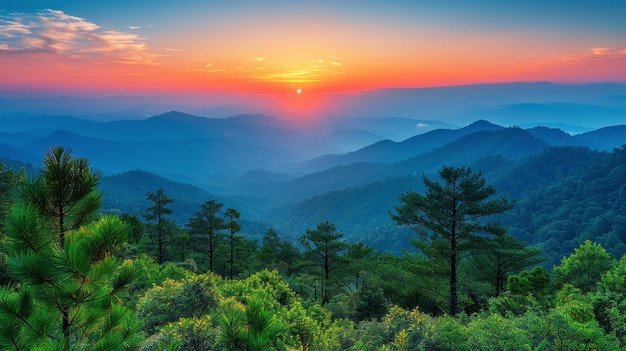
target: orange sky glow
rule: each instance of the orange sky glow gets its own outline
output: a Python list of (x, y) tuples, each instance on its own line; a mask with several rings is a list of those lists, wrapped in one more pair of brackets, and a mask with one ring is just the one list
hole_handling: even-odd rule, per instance
[[(585, 33), (585, 28), (573, 29), (574, 15), (563, 27), (519, 14), (513, 24), (506, 23), (506, 16), (512, 16), (516, 9), (500, 8), (501, 13), (484, 13), (460, 15), (460, 11), (415, 6), (400, 1), (396, 6), (370, 5), (337, 8), (329, 5), (293, 9), (287, 8), (276, 13), (256, 11), (252, 8), (239, 12), (236, 7), (221, 8), (214, 19), (208, 9), (197, 10), (205, 15), (193, 15), (194, 7), (164, 8), (152, 17), (148, 13), (130, 9), (115, 17), (94, 7), (47, 9), (44, 1), (39, 9), (0, 12), (0, 89), (88, 92), (103, 94), (193, 94), (212, 93), (295, 96), (291, 104), (306, 106), (319, 103), (317, 96), (340, 93), (347, 94), (382, 88), (422, 87), (516, 81), (548, 81), (570, 83), (609, 81), (626, 82), (626, 43), (623, 36), (600, 33)], [(110, 11), (121, 5), (113, 2)], [(604, 18), (608, 28), (612, 18)], [(497, 23), (495, 15), (504, 17)]]

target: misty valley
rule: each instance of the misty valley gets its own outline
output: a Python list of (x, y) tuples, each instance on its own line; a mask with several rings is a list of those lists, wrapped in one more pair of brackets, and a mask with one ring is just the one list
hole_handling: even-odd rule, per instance
[[(0, 349), (31, 350), (291, 350), (617, 350), (626, 348), (626, 124), (626, 87), (612, 84), (567, 87), (546, 83), (514, 84), (376, 91), (365, 97), (335, 96), (335, 104), (361, 111), (350, 115), (295, 121), (259, 114), (237, 114), (211, 118), (210, 111), (167, 104), (168, 112), (150, 114), (124, 99), (82, 102), (75, 100), (2, 99), (0, 115)], [(398, 102), (386, 111), (370, 109), (382, 98)], [(94, 110), (99, 102), (127, 111)], [(66, 111), (73, 105), (84, 112)]]

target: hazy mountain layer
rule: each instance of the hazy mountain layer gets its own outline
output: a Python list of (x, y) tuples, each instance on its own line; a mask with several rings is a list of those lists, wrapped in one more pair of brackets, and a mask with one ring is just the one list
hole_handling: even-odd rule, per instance
[[(0, 156), (38, 164), (45, 150), (54, 144), (71, 147), (76, 155), (86, 157), (107, 175), (101, 182), (106, 211), (141, 214), (148, 205), (146, 194), (162, 187), (174, 200), (174, 219), (182, 226), (204, 200), (215, 199), (240, 211), (245, 221), (244, 231), (258, 238), (270, 225), (293, 239), (322, 221), (332, 221), (352, 241), (362, 241), (379, 249), (396, 252), (409, 247), (410, 232), (393, 224), (388, 214), (397, 204), (397, 197), (410, 189), (422, 190), (422, 174), (434, 178), (442, 165), (469, 166), (482, 171), (502, 194), (519, 200), (516, 208), (500, 218), (514, 235), (533, 244), (541, 244), (553, 258), (569, 252), (585, 238), (594, 238), (613, 250), (616, 257), (626, 253), (626, 219), (623, 215), (623, 186), (626, 182), (622, 144), (626, 144), (626, 125), (609, 126), (576, 134), (541, 125), (527, 129), (503, 126), (480, 120), (460, 128), (423, 129), (424, 120), (397, 118), (342, 118), (311, 130), (262, 115), (245, 115), (223, 119), (204, 118), (175, 111), (144, 119), (100, 122), (66, 116), (2, 117), (0, 127)], [(515, 110), (537, 112), (534, 118), (543, 118), (538, 111), (579, 109), (580, 113), (611, 114), (618, 121), (621, 109), (550, 103), (552, 104), (510, 105), (492, 111)], [(384, 136), (405, 134), (411, 128), (414, 135), (402, 140), (390, 140)], [(350, 149), (349, 145), (364, 144), (369, 144)]]

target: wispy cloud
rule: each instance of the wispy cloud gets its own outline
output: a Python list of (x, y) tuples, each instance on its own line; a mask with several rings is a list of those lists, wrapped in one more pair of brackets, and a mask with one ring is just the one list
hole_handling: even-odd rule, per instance
[(214, 63), (208, 63), (204, 65), (204, 67), (193, 69), (193, 71), (197, 72), (212, 73), (216, 73), (225, 72), (225, 69), (217, 67), (216, 66)]
[(296, 58), (289, 56), (263, 57), (259, 56), (251, 60), (257, 64), (263, 62), (263, 66), (257, 65), (251, 67), (244, 65), (235, 68), (239, 73), (237, 77), (268, 83), (315, 83), (323, 81), (331, 75), (341, 74), (341, 68), (343, 64), (335, 54), (331, 52), (326, 52), (318, 57), (300, 58)]
[(557, 58), (560, 62), (573, 63), (608, 60), (619, 58), (626, 58), (626, 49), (623, 47), (595, 47), (579, 53), (562, 56)]
[(17, 21), (5, 20), (0, 16), (0, 36), (7, 38), (14, 38), (20, 35), (27, 35), (31, 34), (31, 32), (28, 27), (28, 26), (24, 24)]
[(598, 62), (617, 59), (626, 59), (626, 47), (596, 47), (576, 53), (568, 54), (561, 54), (549, 53), (545, 55), (527, 55), (526, 63), (518, 65), (518, 67), (523, 68), (541, 66), (556, 66), (582, 64), (592, 62)]
[(596, 48), (589, 49), (589, 53), (596, 56), (604, 56), (621, 57), (626, 56), (626, 48), (624, 47), (600, 47)]
[[(111, 62), (134, 63), (151, 63), (158, 56), (149, 52), (144, 39), (135, 34), (112, 30), (107, 30), (94, 23), (82, 18), (66, 14), (62, 11), (49, 9), (38, 13), (17, 13), (6, 15), (0, 15), (0, 52), (17, 54), (22, 53), (44, 53), (67, 56), (73, 58), (94, 59), (105, 58)], [(133, 30), (139, 27), (128, 27)]]
[(310, 69), (303, 69), (299, 70), (295, 70), (284, 72), (268, 73), (261, 75), (252, 76), (251, 78), (262, 81), (269, 82), (294, 83), (310, 83), (319, 82), (320, 80), (318, 77), (318, 72)]

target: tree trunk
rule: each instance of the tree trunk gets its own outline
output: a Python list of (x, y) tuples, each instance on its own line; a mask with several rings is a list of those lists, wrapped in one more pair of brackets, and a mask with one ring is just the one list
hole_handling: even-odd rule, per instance
[(499, 297), (500, 292), (503, 290), (504, 286), (504, 274), (501, 261), (499, 257), (497, 260), (496, 281), (496, 288), (495, 297)]
[(62, 332), (63, 336), (65, 339), (65, 344), (64, 349), (65, 351), (69, 351), (70, 349), (70, 330), (69, 311), (69, 307), (67, 306), (61, 306), (60, 308), (62, 315)]
[(160, 214), (158, 215), (157, 228), (157, 233), (158, 239), (157, 237), (158, 243), (158, 256), (157, 260), (159, 265), (163, 263), (163, 247), (162, 242), (163, 244), (162, 231), (162, 218)]
[(209, 271), (213, 273), (214, 271), (213, 266), (213, 262), (214, 254), (213, 256), (214, 251), (213, 242), (214, 238), (213, 237), (212, 229), (210, 229), (209, 238)]
[(229, 274), (230, 280), (233, 280), (233, 271), (234, 251), (234, 236), (231, 230), (230, 243), (230, 258), (229, 267), (230, 271)]
[(59, 232), (60, 244), (62, 248), (64, 244), (64, 213), (64, 209), (63, 205), (59, 205)]
[(456, 253), (451, 255), (450, 286), (450, 300), (449, 313), (452, 317), (456, 317), (458, 303), (458, 299), (457, 284), (458, 286), (457, 277), (457, 257)]
[(324, 305), (329, 302), (328, 291), (327, 292), (328, 287), (328, 283), (330, 275), (330, 270), (329, 253), (325, 251), (324, 258), (324, 277), (322, 295), (322, 305)]

